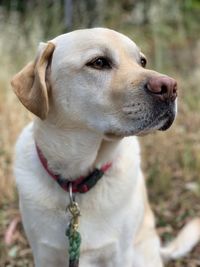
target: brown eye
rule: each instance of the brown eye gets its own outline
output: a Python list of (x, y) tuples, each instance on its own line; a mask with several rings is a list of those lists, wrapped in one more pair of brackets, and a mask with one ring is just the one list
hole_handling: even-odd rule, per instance
[(141, 56), (140, 62), (142, 67), (145, 68), (147, 63), (147, 62), (146, 58), (142, 57)]
[(108, 59), (104, 57), (100, 57), (98, 58), (97, 58), (86, 64), (86, 65), (95, 69), (102, 70), (107, 69), (111, 69), (111, 65)]

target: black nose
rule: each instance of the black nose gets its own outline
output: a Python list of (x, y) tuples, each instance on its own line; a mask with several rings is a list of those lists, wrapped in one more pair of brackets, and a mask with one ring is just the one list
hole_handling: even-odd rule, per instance
[(173, 101), (176, 99), (177, 95), (177, 82), (173, 79), (167, 76), (155, 76), (148, 79), (146, 86), (147, 90), (152, 96), (161, 100), (162, 101)]

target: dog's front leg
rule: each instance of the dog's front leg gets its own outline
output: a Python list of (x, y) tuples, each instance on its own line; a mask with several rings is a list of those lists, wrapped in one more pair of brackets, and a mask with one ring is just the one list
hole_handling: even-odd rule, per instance
[(34, 249), (34, 259), (35, 267), (67, 267), (68, 265), (67, 248), (65, 251), (56, 249), (45, 244), (37, 244), (37, 247), (36, 252)]
[(144, 216), (142, 225), (137, 237), (135, 244), (135, 259), (133, 267), (163, 267), (163, 265), (160, 253), (160, 240), (155, 228), (154, 217), (150, 207), (147, 199), (145, 195), (145, 214)]
[(163, 267), (163, 265), (160, 253), (160, 243), (159, 238), (154, 230), (150, 231), (150, 230), (145, 233), (146, 237), (142, 240), (139, 241), (136, 245), (135, 256), (134, 263), (133, 267)]
[(68, 266), (67, 238), (65, 235), (65, 231), (67, 224), (66, 213), (56, 210), (47, 210), (27, 202), (23, 198), (23, 201), (20, 201), (20, 208), (22, 216), (23, 224), (24, 228), (30, 244), (33, 254), (34, 259), (35, 267), (55, 267)]

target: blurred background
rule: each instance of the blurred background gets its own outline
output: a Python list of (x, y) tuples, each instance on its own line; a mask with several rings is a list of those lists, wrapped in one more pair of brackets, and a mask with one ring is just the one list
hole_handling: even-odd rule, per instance
[[(140, 138), (144, 162), (143, 166), (146, 176), (150, 200), (155, 213), (158, 231), (164, 242), (170, 240), (184, 224), (194, 216), (200, 216), (200, 74), (200, 0), (65, 0), (46, 0), (42, 1), (24, 0), (0, 0), (0, 266), (19, 267), (33, 266), (30, 248), (28, 246), (19, 217), (18, 200), (12, 173), (13, 151), (16, 139), (22, 128), (32, 117), (18, 101), (11, 89), (10, 82), (12, 75), (18, 71), (28, 62), (33, 59), (39, 42), (48, 40), (62, 33), (80, 28), (100, 26), (112, 28), (129, 36), (139, 45), (148, 58), (148, 67), (167, 74), (177, 79), (179, 86), (179, 112), (175, 124), (166, 132), (160, 132)], [(170, 263), (167, 267), (177, 267), (184, 266), (191, 267), (200, 266), (200, 246), (197, 246), (190, 255), (182, 260)]]

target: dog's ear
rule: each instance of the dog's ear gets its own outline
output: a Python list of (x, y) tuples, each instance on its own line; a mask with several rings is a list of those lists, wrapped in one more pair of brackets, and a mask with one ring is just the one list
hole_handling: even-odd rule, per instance
[(39, 117), (43, 120), (45, 119), (48, 113), (49, 109), (49, 104), (48, 93), (49, 87), (47, 81), (47, 72), (48, 64), (50, 64), (53, 52), (55, 48), (54, 44), (50, 42), (46, 43), (41, 43), (39, 47), (39, 51), (35, 61), (31, 62), (27, 65), (18, 73), (14, 76), (11, 82), (12, 88), (13, 86), (14, 91), (24, 106), (30, 111)]

